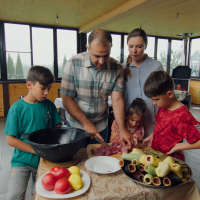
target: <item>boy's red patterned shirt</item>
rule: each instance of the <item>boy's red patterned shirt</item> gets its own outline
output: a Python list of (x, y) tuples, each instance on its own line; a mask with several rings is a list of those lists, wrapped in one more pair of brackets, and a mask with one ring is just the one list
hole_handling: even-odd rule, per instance
[[(195, 119), (185, 106), (181, 106), (181, 107), (173, 111), (168, 110), (164, 108), (159, 108), (159, 109), (155, 117), (156, 123), (156, 124), (153, 135), (152, 145), (151, 147), (156, 150), (164, 153), (165, 154), (171, 150), (176, 144), (182, 142), (184, 138), (185, 140), (186, 138), (187, 142), (191, 144), (199, 140), (200, 140), (200, 126), (199, 122)], [(184, 155), (183, 151), (172, 153), (171, 156), (182, 160), (185, 161)]]

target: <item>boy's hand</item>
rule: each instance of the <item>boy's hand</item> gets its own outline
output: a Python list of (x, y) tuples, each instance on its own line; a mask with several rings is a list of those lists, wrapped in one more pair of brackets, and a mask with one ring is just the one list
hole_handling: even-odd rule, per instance
[(147, 146), (145, 145), (150, 146), (151, 146), (153, 137), (153, 134), (151, 134), (151, 135), (144, 139), (143, 141), (143, 145)]
[(181, 150), (181, 148), (180, 148), (182, 144), (181, 143), (177, 143), (170, 151), (165, 154), (168, 155), (169, 155), (175, 152), (177, 152)]

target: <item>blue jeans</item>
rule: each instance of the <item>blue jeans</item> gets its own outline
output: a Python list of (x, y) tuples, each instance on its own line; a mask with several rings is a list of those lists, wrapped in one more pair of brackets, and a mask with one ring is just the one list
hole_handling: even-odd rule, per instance
[[(88, 144), (99, 144), (98, 140), (97, 142), (96, 139), (86, 138), (85, 139), (81, 147), (82, 148), (87, 147)], [(103, 138), (105, 142), (107, 142), (108, 132), (108, 125), (104, 130), (99, 133)], [(66, 125), (69, 127), (71, 127), (71, 126), (67, 120), (66, 121)]]
[(24, 200), (29, 179), (32, 172), (32, 180), (31, 195), (33, 195), (34, 191), (36, 176), (37, 172), (37, 168), (36, 168), (29, 166), (26, 165), (26, 166), (13, 167), (11, 171), (8, 187), (7, 196), (6, 195), (6, 200)]

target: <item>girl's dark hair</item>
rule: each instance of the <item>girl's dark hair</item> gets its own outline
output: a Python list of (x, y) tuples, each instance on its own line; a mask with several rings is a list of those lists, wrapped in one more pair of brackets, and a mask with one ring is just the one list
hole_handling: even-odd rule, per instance
[(42, 66), (33, 66), (29, 69), (28, 74), (26, 80), (27, 81), (31, 81), (34, 85), (37, 82), (39, 82), (41, 85), (46, 86), (53, 83), (55, 79), (54, 80), (54, 76), (49, 69)]
[(134, 99), (130, 106), (129, 107), (129, 108), (126, 114), (128, 115), (126, 116), (131, 116), (135, 114), (140, 115), (140, 116), (145, 115), (146, 109), (146, 105), (143, 99), (139, 98), (135, 98), (137, 99)]
[[(129, 40), (129, 39), (133, 37), (137, 37), (138, 36), (143, 38), (145, 45), (147, 45), (148, 41), (146, 33), (143, 29), (137, 28), (133, 30), (128, 34), (127, 41), (127, 45)], [(130, 55), (129, 53), (129, 55), (126, 62), (126, 68), (124, 70), (124, 75), (125, 81), (128, 81), (128, 77), (130, 77), (131, 79), (132, 75), (131, 72), (129, 68), (130, 62), (131, 64), (132, 59)]]
[(144, 86), (144, 93), (148, 98), (154, 97), (158, 95), (164, 95), (169, 91), (174, 91), (174, 83), (172, 78), (167, 72), (163, 71), (154, 71), (156, 72), (152, 72), (146, 80)]

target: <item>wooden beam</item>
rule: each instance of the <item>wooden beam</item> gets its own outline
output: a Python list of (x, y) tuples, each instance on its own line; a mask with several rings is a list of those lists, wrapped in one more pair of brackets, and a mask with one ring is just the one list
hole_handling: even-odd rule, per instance
[(148, 1), (149, 0), (128, 0), (128, 1), (124, 3), (116, 8), (102, 15), (96, 19), (95, 19), (84, 25), (80, 27), (79, 28), (79, 33), (85, 32), (86, 33), (92, 30), (94, 30), (100, 28), (100, 27), (105, 25), (110, 24), (110, 23), (120, 19), (130, 14), (132, 14), (133, 9), (134, 9), (138, 6)]

